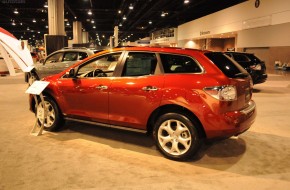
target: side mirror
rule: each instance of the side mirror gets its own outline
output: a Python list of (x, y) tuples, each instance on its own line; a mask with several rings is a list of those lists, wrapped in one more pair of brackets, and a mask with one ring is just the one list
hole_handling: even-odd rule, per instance
[(66, 71), (66, 77), (69, 78), (76, 78), (75, 75), (75, 69), (74, 68), (70, 69), (67, 73)]

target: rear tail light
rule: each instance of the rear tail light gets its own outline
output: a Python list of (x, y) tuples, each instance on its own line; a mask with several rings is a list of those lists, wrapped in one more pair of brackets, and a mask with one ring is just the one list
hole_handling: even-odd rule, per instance
[(208, 94), (217, 99), (221, 101), (232, 101), (237, 99), (237, 91), (235, 86), (230, 85), (228, 86), (220, 86), (208, 87), (204, 88), (204, 91)]

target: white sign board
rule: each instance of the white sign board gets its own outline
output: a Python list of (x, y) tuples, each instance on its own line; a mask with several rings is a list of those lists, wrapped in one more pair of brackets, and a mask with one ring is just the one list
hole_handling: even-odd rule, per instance
[(40, 95), (44, 89), (48, 86), (49, 82), (45, 81), (35, 81), (26, 91), (25, 93), (37, 95)]

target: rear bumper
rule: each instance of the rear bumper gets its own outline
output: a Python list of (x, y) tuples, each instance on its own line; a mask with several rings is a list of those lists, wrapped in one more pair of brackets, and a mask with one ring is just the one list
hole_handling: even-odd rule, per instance
[(256, 105), (254, 101), (250, 101), (247, 107), (242, 110), (230, 112), (228, 112), (224, 114), (220, 117), (220, 123), (215, 126), (213, 130), (210, 130), (205, 133), (207, 133), (207, 137), (208, 139), (219, 138), (227, 138), (232, 136), (236, 136), (248, 130), (253, 123), (254, 123), (257, 113), (256, 109)]

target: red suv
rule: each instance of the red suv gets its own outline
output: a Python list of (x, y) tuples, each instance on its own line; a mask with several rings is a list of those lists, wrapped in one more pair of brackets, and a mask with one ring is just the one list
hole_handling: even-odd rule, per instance
[[(252, 81), (248, 73), (240, 66), (222, 53), (188, 49), (148, 47), (126, 47), (103, 51), (85, 59), (60, 73), (43, 79), (50, 82), (44, 93), (47, 112), (44, 122), (45, 130), (56, 131), (66, 120), (70, 120), (142, 132), (152, 133), (158, 148), (168, 159), (183, 160), (192, 157), (197, 151), (202, 139), (226, 138), (243, 133), (251, 126), (256, 116), (256, 107), (252, 97)], [(37, 113), (43, 111), (42, 104), (36, 105), (32, 96), (30, 102), (31, 110)], [(39, 124), (44, 120), (39, 118)]]

